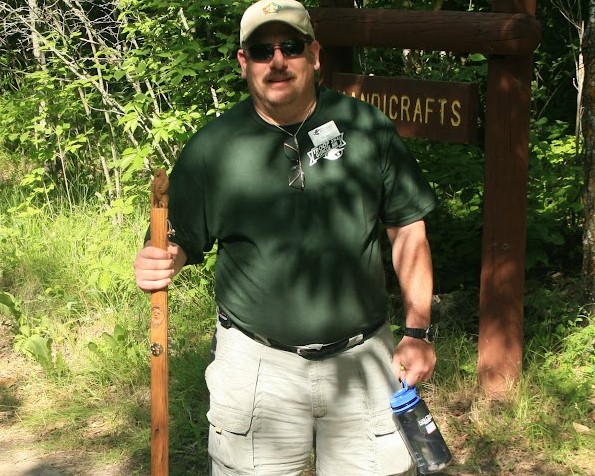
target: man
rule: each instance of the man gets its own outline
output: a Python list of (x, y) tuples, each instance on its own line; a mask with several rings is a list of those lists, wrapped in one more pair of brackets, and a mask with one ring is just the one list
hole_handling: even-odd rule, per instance
[[(435, 197), (415, 162), (397, 135), (392, 124), (377, 108), (316, 85), (320, 48), (305, 8), (296, 0), (262, 0), (249, 7), (242, 17), (238, 61), (252, 96), (207, 125), (190, 139), (171, 174), (169, 216), (176, 233), (166, 251), (146, 245), (135, 257), (137, 286), (146, 291), (162, 289), (184, 265), (201, 263), (205, 252), (218, 242), (215, 290), (218, 308), (215, 358), (205, 372), (210, 395), (209, 451), (214, 475), (234, 474), (301, 475), (315, 449), (317, 475), (415, 475), (415, 467), (393, 423), (389, 400), (404, 379), (411, 385), (430, 377), (435, 364), (435, 347), (428, 342), (432, 285), (431, 259), (423, 218), (435, 205)], [(404, 298), (407, 332), (396, 348), (387, 319), (387, 301), (379, 240), (382, 222), (392, 247), (392, 259)]]

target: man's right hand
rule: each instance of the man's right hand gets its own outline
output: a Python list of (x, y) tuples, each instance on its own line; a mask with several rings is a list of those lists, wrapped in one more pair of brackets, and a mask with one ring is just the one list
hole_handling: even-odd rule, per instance
[(134, 263), (134, 268), (137, 286), (142, 290), (146, 292), (161, 290), (165, 288), (170, 284), (172, 279), (181, 269), (186, 261), (186, 254), (183, 249), (174, 243), (168, 242), (167, 250), (151, 246), (149, 241), (137, 254)]

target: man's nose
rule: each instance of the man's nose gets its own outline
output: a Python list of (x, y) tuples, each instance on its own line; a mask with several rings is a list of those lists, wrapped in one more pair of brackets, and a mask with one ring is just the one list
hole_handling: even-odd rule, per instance
[(286, 64), (286, 59), (279, 45), (275, 45), (274, 48), (273, 56), (271, 60), (271, 65), (277, 67), (277, 68), (282, 67)]

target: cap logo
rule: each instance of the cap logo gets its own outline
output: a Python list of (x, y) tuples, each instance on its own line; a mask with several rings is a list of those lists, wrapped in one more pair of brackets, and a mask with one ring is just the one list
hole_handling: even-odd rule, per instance
[(282, 6), (280, 4), (273, 2), (271, 2), (263, 8), (264, 15), (265, 14), (272, 14), (277, 13), (281, 10)]

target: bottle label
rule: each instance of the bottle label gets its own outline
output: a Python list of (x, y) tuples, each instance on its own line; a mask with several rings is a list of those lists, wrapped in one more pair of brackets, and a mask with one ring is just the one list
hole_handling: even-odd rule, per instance
[(419, 427), (423, 429), (424, 429), (426, 434), (430, 434), (434, 432), (437, 428), (436, 424), (434, 423), (433, 418), (431, 414), (427, 414), (426, 416), (421, 419), (417, 422)]

